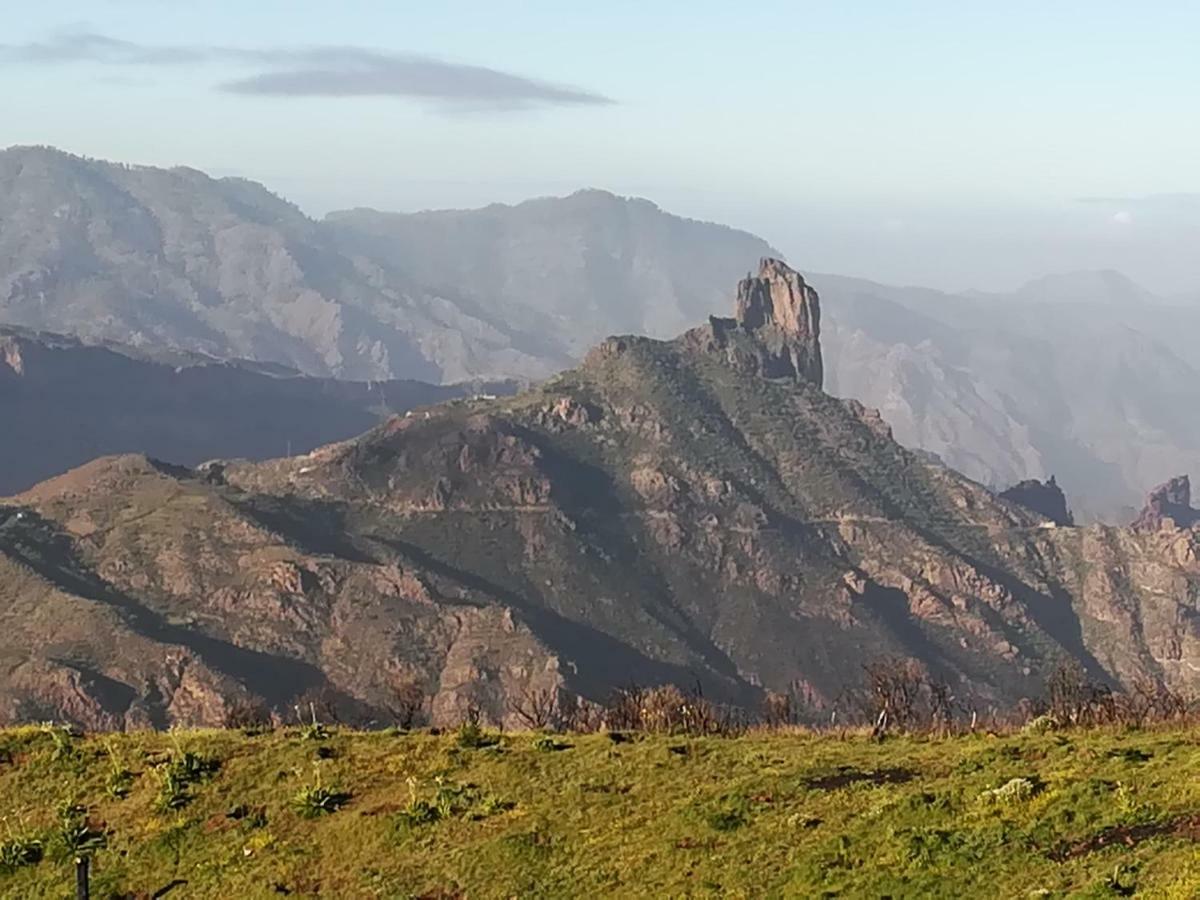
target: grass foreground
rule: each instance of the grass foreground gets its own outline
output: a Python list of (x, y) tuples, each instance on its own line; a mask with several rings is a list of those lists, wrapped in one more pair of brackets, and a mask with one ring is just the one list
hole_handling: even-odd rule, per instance
[(72, 841), (93, 847), (92, 896), (209, 898), (294, 896), (434, 898), (646, 896), (819, 897), (1200, 897), (1200, 736), (1190, 731), (1079, 731), (884, 740), (780, 732), (727, 737), (499, 734), (469, 729), (445, 734), (341, 731), (314, 726), (250, 735), (232, 730), (73, 736), (56, 729), (0, 730), (0, 898), (66, 897), (73, 893)]

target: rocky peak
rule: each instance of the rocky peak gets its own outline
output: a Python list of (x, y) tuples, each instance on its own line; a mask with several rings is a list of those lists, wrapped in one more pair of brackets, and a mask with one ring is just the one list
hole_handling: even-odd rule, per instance
[(1155, 487), (1150, 493), (1145, 506), (1132, 526), (1139, 530), (1157, 530), (1168, 524), (1174, 527), (1187, 527), (1194, 523), (1200, 522), (1200, 511), (1191, 508), (1190, 481), (1188, 475), (1181, 475)]
[(1067, 506), (1065, 495), (1056, 482), (1055, 478), (1052, 474), (1048, 481), (1044, 482), (1034, 479), (1024, 480), (1002, 492), (1001, 497), (1042, 515), (1057, 525), (1070, 526), (1074, 524), (1073, 517)]
[(771, 376), (790, 374), (819, 386), (823, 383), (823, 369), (820, 344), (820, 314), (819, 299), (815, 290), (808, 286), (801, 275), (778, 259), (762, 258), (757, 275), (749, 275), (738, 283), (735, 320), (744, 329), (755, 334), (769, 348), (770, 354), (764, 361), (764, 374)]

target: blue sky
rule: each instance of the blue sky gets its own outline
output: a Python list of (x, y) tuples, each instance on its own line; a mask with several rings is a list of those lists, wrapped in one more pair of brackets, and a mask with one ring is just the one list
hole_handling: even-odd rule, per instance
[(1200, 131), (1195, 111), (1200, 76), (1200, 4), (1090, 2), (599, 3), (205, 2), (91, 1), (27, 5), (0, 37), (0, 144), (47, 143), (92, 156), (253, 176), (314, 214), (354, 204), (398, 209), (479, 205), (594, 186), (648, 197), (670, 210), (756, 230), (805, 268), (953, 288), (1006, 288), (1046, 272), (1103, 267), (1120, 268), (1157, 290), (1200, 292), (1200, 271), (1186, 252), (1200, 234)]

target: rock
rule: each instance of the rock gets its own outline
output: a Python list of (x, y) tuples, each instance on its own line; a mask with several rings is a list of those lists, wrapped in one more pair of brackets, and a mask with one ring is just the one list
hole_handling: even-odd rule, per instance
[(1188, 475), (1180, 475), (1156, 487), (1150, 492), (1146, 504), (1138, 518), (1132, 523), (1135, 529), (1143, 531), (1156, 531), (1165, 526), (1180, 528), (1185, 528), (1200, 521), (1200, 512), (1191, 507), (1190, 483)]
[(735, 319), (744, 330), (755, 333), (772, 351), (762, 374), (772, 377), (789, 374), (820, 387), (823, 381), (823, 367), (819, 340), (820, 330), (820, 311), (818, 295), (799, 274), (778, 259), (763, 258), (757, 276), (748, 276), (738, 284)]
[(1046, 517), (1050, 521), (1059, 526), (1074, 526), (1073, 516), (1067, 506), (1065, 496), (1052, 474), (1048, 481), (1044, 482), (1034, 479), (1023, 480), (1001, 493), (1000, 497)]

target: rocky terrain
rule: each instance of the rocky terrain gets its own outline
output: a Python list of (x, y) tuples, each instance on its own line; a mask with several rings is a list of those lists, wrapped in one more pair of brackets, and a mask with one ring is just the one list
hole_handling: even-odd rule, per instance
[(1143, 679), (1196, 688), (1196, 605), (1200, 595), (1200, 530), (1164, 517), (1157, 528), (1065, 527), (897, 444), (878, 413), (822, 391), (821, 308), (816, 292), (783, 264), (768, 259), (737, 288), (736, 316), (713, 319), (670, 342), (631, 336), (606, 338), (577, 367), (510, 398), (460, 400), (390, 420), (358, 438), (289, 459), (173, 467), (139, 456), (106, 457), (6, 501), (0, 513), (0, 720), (64, 718), (100, 727), (222, 722), (243, 703), (286, 711), (316, 693), (363, 719), (384, 720), (417, 692), (433, 722), (454, 722), (474, 707), (488, 719), (512, 722), (514, 703), (531, 692), (561, 690), (594, 699), (627, 682), (698, 684), (711, 699), (754, 707), (768, 690), (793, 692), (808, 715), (827, 717), (870, 659), (912, 657), (968, 704), (1008, 703), (1039, 692), (1049, 671), (1075, 660), (1098, 680), (1127, 684)]
[(223, 361), (189, 352), (143, 349), (111, 344), (85, 345), (77, 339), (0, 326), (0, 419), (5, 433), (0, 443), (0, 494), (14, 493), (102, 455), (137, 452), (191, 466), (214, 457), (262, 458), (307, 452), (317, 446), (357, 435), (384, 418), (416, 407), (475, 393), (506, 394), (516, 390), (512, 382), (436, 386), (416, 381), (353, 382), (304, 376), (283, 366), (239, 360)]

